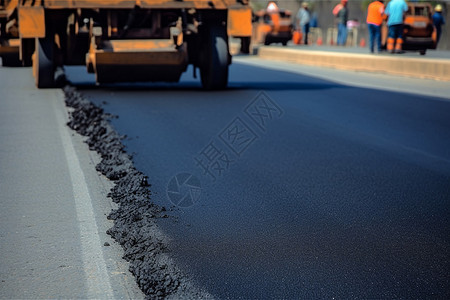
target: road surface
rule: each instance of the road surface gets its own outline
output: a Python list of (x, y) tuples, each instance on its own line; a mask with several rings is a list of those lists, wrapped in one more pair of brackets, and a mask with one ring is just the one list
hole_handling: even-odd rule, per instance
[(231, 68), (229, 89), (221, 92), (205, 92), (200, 89), (199, 80), (186, 73), (180, 84), (124, 84), (98, 87), (77, 69), (68, 69), (69, 77), (82, 93), (109, 113), (119, 117), (111, 121), (119, 133), (127, 136), (124, 142), (138, 169), (148, 175), (155, 202), (170, 209), (170, 218), (157, 221), (170, 240), (170, 254), (181, 268), (199, 285), (218, 298), (449, 298), (450, 208), (450, 90), (447, 82), (413, 79), (374, 74), (357, 73), (268, 62), (252, 58), (236, 57)]
[(122, 258), (124, 252), (106, 233), (113, 223), (105, 218), (114, 206), (106, 196), (112, 186), (94, 170), (99, 159), (94, 153), (90, 152), (80, 136), (75, 135), (66, 125), (67, 111), (64, 105), (64, 95), (60, 89), (37, 90), (34, 85), (31, 68), (10, 68), (0, 67), (0, 259), (0, 299), (106, 299), (127, 298), (140, 299), (144, 298), (128, 270), (128, 266)]

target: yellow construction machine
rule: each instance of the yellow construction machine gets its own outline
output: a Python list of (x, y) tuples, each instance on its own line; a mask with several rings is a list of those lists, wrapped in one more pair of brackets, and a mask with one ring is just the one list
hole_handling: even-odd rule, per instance
[(278, 6), (274, 1), (269, 1), (266, 8), (255, 12), (254, 17), (253, 35), (252, 38), (254, 43), (259, 44), (269, 45), (273, 43), (281, 43), (285, 47), (292, 38), (293, 27), (292, 14), (289, 10), (281, 9)]
[(202, 84), (205, 89), (224, 89), (228, 82), (228, 69), (231, 62), (228, 41), (228, 36), (241, 37), (248, 37), (252, 35), (251, 10), (246, 0), (12, 0), (0, 0), (0, 55), (5, 66), (19, 61), (23, 66), (32, 65), (36, 83), (39, 88), (55, 87), (55, 72), (65, 65), (86, 65), (88, 72), (95, 73), (97, 83), (149, 81), (177, 82), (190, 63), (194, 66), (194, 76), (199, 69)]

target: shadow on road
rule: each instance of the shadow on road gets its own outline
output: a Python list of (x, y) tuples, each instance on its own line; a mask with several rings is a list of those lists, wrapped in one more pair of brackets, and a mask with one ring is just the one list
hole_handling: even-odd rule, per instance
[[(222, 93), (230, 91), (243, 90), (265, 90), (269, 91), (296, 90), (322, 90), (334, 88), (341, 88), (346, 86), (340, 84), (325, 80), (302, 75), (290, 72), (273, 70), (261, 67), (256, 67), (235, 63), (230, 68), (229, 84), (226, 90), (215, 91)], [(66, 73), (69, 80), (73, 86), (80, 90), (87, 90), (104, 89), (126, 91), (163, 91), (167, 90), (174, 91), (178, 91), (195, 92), (204, 91), (201, 85), (199, 77), (197, 79), (193, 77), (192, 66), (182, 76), (179, 83), (148, 82), (128, 83), (119, 83), (95, 84), (95, 77), (91, 74), (86, 74), (84, 67), (66, 67)]]

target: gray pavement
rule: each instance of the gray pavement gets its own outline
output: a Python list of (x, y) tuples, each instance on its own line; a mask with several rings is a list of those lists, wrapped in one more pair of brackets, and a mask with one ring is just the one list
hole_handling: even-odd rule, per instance
[(361, 49), (348, 47), (324, 47), (323, 50), (319, 47), (300, 46), (292, 47), (268, 46), (262, 46), (257, 49), (258, 57), (270, 60), (274, 60), (300, 64), (317, 66), (356, 71), (390, 74), (416, 78), (429, 78), (437, 80), (450, 81), (450, 59), (441, 57), (446, 54), (441, 52), (433, 58), (424, 58), (423, 56), (406, 54), (390, 54), (386, 53), (376, 54), (368, 54), (365, 49)]
[[(347, 47), (324, 45), (295, 45), (289, 42), (288, 47), (289, 48), (301, 50), (321, 51), (341, 53), (364, 54), (369, 54), (370, 52), (368, 47)], [(379, 55), (383, 55), (401, 57), (417, 57), (429, 59), (450, 59), (450, 51), (438, 50), (434, 50), (430, 49), (426, 51), (426, 55), (420, 55), (420, 53), (416, 51), (406, 51), (401, 54), (392, 54), (385, 52), (378, 54), (373, 54), (374, 56)], [(279, 45), (273, 45), (270, 47), (277, 47), (284, 48)]]
[[(313, 44), (303, 45), (299, 45), (293, 44), (291, 40), (286, 47), (279, 44), (272, 44), (268, 47), (272, 48), (283, 49), (290, 49), (306, 51), (312, 51), (331, 52), (336, 53), (359, 54), (370, 54), (369, 47), (368, 46), (364, 47), (345, 46), (345, 47), (333, 45), (321, 45)], [(439, 50), (427, 49), (426, 55), (422, 55), (417, 51), (406, 51), (401, 54), (391, 54), (384, 51), (380, 53), (371, 54), (374, 56), (391, 56), (400, 58), (405, 57), (413, 58), (434, 59), (450, 59), (450, 51), (446, 50)], [(231, 47), (233, 52), (236, 53), (239, 51), (240, 39), (231, 38)], [(258, 49), (266, 46), (260, 45), (253, 45), (254, 54), (258, 54)]]
[[(106, 196), (110, 184), (95, 173), (94, 162), (99, 159), (89, 153), (86, 145), (66, 127), (67, 115), (62, 91), (58, 89), (39, 90), (35, 88), (30, 68), (10, 68), (0, 67), (0, 273), (0, 299), (34, 299), (65, 298), (82, 299), (143, 298), (129, 273), (126, 264), (121, 259), (121, 249), (104, 232), (112, 225), (105, 219), (112, 206)], [(104, 242), (108, 242), (113, 246), (105, 247)]]

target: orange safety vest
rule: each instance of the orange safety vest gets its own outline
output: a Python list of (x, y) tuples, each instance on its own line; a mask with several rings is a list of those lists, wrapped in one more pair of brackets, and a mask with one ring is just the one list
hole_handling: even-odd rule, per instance
[(338, 4), (334, 7), (333, 12), (332, 10), (333, 15), (337, 16), (337, 15), (339, 12), (343, 7), (344, 6), (340, 3)]
[(374, 1), (368, 6), (367, 21), (368, 24), (381, 25), (383, 21), (384, 8), (384, 4), (378, 1)]

